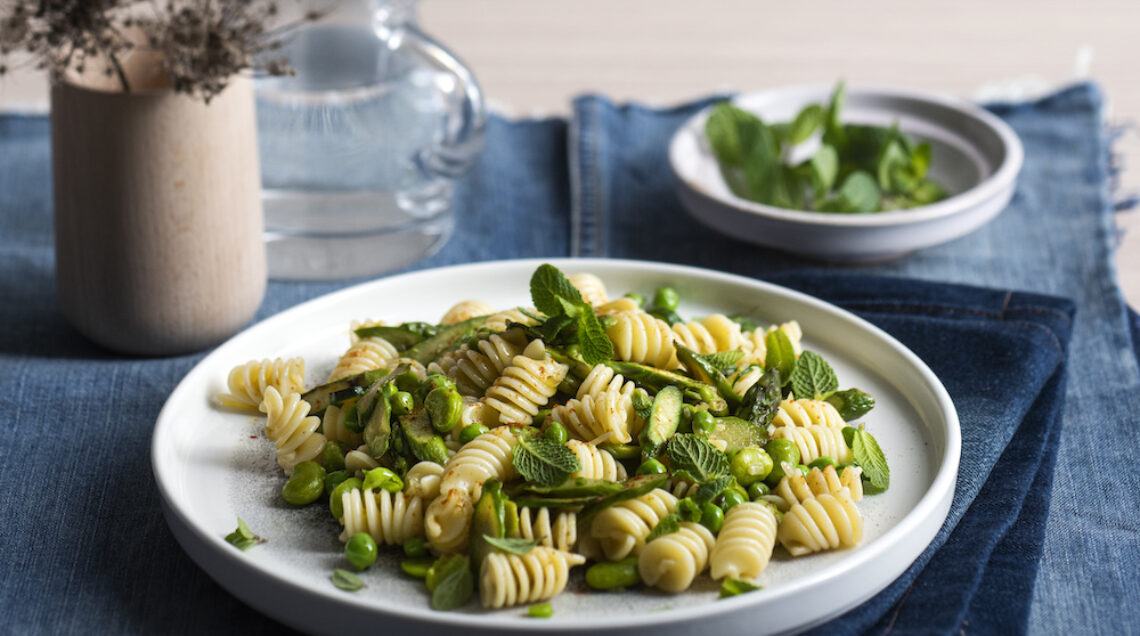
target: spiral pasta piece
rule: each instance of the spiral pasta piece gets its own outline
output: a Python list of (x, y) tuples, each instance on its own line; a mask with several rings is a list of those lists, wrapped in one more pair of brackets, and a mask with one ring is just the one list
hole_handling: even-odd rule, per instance
[(760, 380), (764, 373), (764, 369), (756, 365), (751, 365), (743, 369), (732, 378), (733, 383), (732, 388), (733, 392), (740, 397), (744, 397), (748, 390)]
[(522, 555), (495, 552), (488, 555), (483, 561), (479, 575), (480, 600), (484, 608), (501, 608), (547, 600), (561, 593), (567, 584), (570, 567), (586, 562), (582, 556), (545, 547), (536, 547)]
[(822, 457), (830, 457), (839, 463), (848, 463), (854, 461), (853, 451), (847, 445), (842, 434), (842, 429), (825, 426), (813, 426), (804, 427), (796, 426), (776, 428), (771, 435), (773, 439), (785, 438), (793, 441), (800, 452), (800, 462), (806, 464)]
[(724, 578), (755, 579), (766, 568), (775, 546), (778, 522), (775, 514), (767, 504), (744, 502), (729, 509), (710, 555), (710, 575), (717, 580)]
[(326, 442), (325, 436), (315, 431), (321, 424), (320, 418), (308, 415), (310, 405), (302, 399), (299, 393), (290, 393), (284, 397), (271, 385), (266, 390), (260, 409), (267, 414), (266, 437), (275, 444), (278, 464), (287, 474), (291, 474), (297, 463), (314, 459), (320, 455)]
[(486, 391), (486, 403), (499, 412), (499, 421), (506, 424), (529, 425), (539, 410), (557, 392), (558, 386), (570, 368), (547, 355), (542, 340), (536, 340), (528, 344), (523, 354), (515, 356), (511, 363)]
[(339, 359), (327, 381), (331, 382), (374, 369), (390, 368), (399, 355), (398, 350), (385, 339), (379, 337), (359, 338)]
[(291, 358), (287, 360), (277, 358), (273, 359), (253, 360), (233, 368), (228, 375), (227, 386), (229, 393), (217, 394), (216, 399), (222, 406), (252, 410), (257, 410), (264, 397), (265, 390), (272, 385), (282, 395), (304, 392), (305, 363), (303, 358)]
[(420, 461), (408, 469), (404, 477), (404, 492), (410, 496), (418, 497), (423, 499), (432, 500), (439, 496), (441, 480), (444, 471), (444, 467), (432, 461)]
[(587, 396), (598, 397), (605, 392), (618, 392), (631, 396), (636, 387), (635, 383), (631, 381), (626, 381), (622, 375), (618, 374), (611, 368), (603, 364), (598, 364), (593, 367), (581, 383), (575, 397), (580, 400)]
[(386, 491), (361, 490), (354, 488), (342, 494), (343, 515), (341, 521), (344, 528), (340, 536), (340, 541), (346, 541), (355, 534), (362, 532), (368, 533), (378, 545), (401, 545), (408, 537), (423, 536), (423, 500), (402, 492), (391, 493)]
[(793, 506), (785, 514), (778, 527), (777, 538), (793, 557), (830, 549), (854, 547), (862, 539), (863, 529), (862, 517), (847, 491), (842, 488), (837, 494), (820, 494)]
[(708, 354), (739, 349), (743, 346), (744, 340), (739, 325), (724, 315), (716, 313), (697, 321), (675, 324), (671, 327), (675, 340), (686, 347), (702, 354)]
[(626, 479), (627, 475), (626, 468), (608, 452), (599, 449), (595, 446), (576, 440), (567, 440), (566, 445), (578, 458), (582, 468), (570, 476), (574, 478), (601, 479), (612, 481), (620, 481)]
[(444, 492), (430, 503), (424, 515), (424, 535), (433, 551), (437, 553), (464, 551), (467, 547), (470, 523), (474, 512), (474, 502), (462, 489), (455, 489)]
[(345, 411), (335, 405), (329, 405), (323, 413), (322, 418), (321, 430), (325, 437), (331, 441), (343, 443), (353, 447), (359, 446), (362, 442), (361, 434), (349, 430), (345, 425)]
[(679, 530), (659, 537), (645, 546), (638, 556), (638, 568), (643, 582), (669, 593), (679, 593), (689, 588), (696, 577), (703, 572), (708, 563), (710, 551), (714, 549), (716, 539), (708, 529), (698, 523), (682, 522)]
[(514, 533), (514, 537), (534, 541), (539, 545), (563, 551), (572, 551), (577, 543), (577, 518), (576, 513), (569, 511), (552, 511), (547, 507), (541, 508), (520, 508), (519, 513), (518, 533)]
[(833, 466), (829, 465), (822, 470), (818, 468), (812, 468), (806, 475), (794, 470), (784, 476), (770, 494), (765, 496), (765, 500), (773, 504), (783, 512), (811, 497), (823, 494), (837, 494), (841, 488), (847, 488), (849, 495), (854, 502), (862, 499), (863, 492), (861, 475), (862, 469), (852, 465), (846, 466), (841, 474)]
[(523, 347), (508, 340), (497, 334), (492, 334), (489, 338), (478, 341), (474, 349), (464, 346), (443, 356), (432, 364), (454, 380), (461, 395), (480, 398), (485, 392), (512, 362), (513, 358), (522, 352)]
[(805, 399), (795, 400), (789, 397), (781, 401), (778, 409), (770, 424), (771, 427), (797, 427), (820, 426), (842, 429), (847, 424), (833, 405), (823, 400)]
[(638, 302), (628, 297), (620, 297), (595, 306), (595, 313), (600, 316), (623, 311), (639, 311), (641, 307)]
[(667, 490), (678, 499), (682, 499), (693, 494), (700, 485), (686, 478), (674, 476), (670, 476), (665, 485), (665, 489)]
[(635, 415), (631, 397), (618, 392), (602, 392), (597, 398), (588, 395), (581, 399), (570, 399), (563, 405), (556, 405), (551, 412), (551, 420), (563, 424), (572, 438), (597, 443), (604, 442), (626, 444), (632, 440), (631, 429)]
[(362, 339), (355, 334), (358, 329), (379, 326), (387, 326), (387, 321), (370, 318), (366, 318), (361, 320), (352, 320), (350, 323), (349, 332), (350, 346), (360, 341)]
[(797, 357), (802, 353), (802, 330), (798, 322), (792, 320), (778, 326), (772, 325), (766, 328), (759, 328), (742, 334), (743, 340), (742, 349), (745, 353), (745, 361), (758, 364), (764, 366), (767, 352), (765, 339), (767, 334), (778, 329), (784, 332), (787, 336)]
[(447, 325), (453, 325), (476, 317), (490, 315), (495, 313), (495, 308), (483, 300), (464, 300), (452, 306), (443, 316), (440, 320), (440, 324)]
[(642, 496), (616, 504), (599, 512), (594, 518), (589, 533), (596, 540), (608, 560), (616, 561), (637, 553), (644, 547), (646, 538), (662, 517), (675, 512), (678, 499), (663, 489), (658, 488)]
[(583, 300), (593, 306), (601, 305), (608, 301), (607, 290), (602, 280), (597, 276), (591, 273), (578, 273), (569, 276), (568, 280), (580, 293)]
[(673, 333), (666, 322), (640, 310), (619, 312), (612, 315), (613, 323), (605, 330), (614, 347), (616, 357), (621, 360), (646, 364), (662, 368), (673, 368), (676, 353), (673, 341)]
[(516, 472), (512, 463), (512, 449), (517, 444), (517, 440), (508, 427), (498, 427), (477, 437), (461, 447), (457, 453), (449, 459), (444, 469), (440, 484), (440, 491), (446, 493), (452, 490), (459, 490), (472, 500), (477, 500), (482, 491), (483, 484), (488, 480), (495, 479), (505, 483), (515, 477)]
[(510, 323), (517, 323), (529, 326), (536, 324), (536, 321), (525, 314), (517, 308), (510, 309), (498, 312), (489, 316), (482, 326), (492, 332), (505, 332)]
[(345, 470), (356, 473), (362, 473), (380, 466), (378, 461), (372, 457), (365, 445), (361, 445), (345, 454)]

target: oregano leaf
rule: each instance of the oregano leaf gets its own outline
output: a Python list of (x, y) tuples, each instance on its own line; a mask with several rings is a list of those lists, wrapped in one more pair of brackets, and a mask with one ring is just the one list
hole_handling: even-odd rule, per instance
[(576, 455), (562, 443), (542, 437), (520, 438), (513, 451), (512, 464), (525, 480), (547, 486), (554, 486), (565, 482), (571, 474), (581, 469), (581, 465)]
[(672, 436), (666, 445), (666, 451), (670, 461), (671, 468), (675, 471), (683, 471), (692, 477), (695, 481), (704, 482), (729, 473), (729, 462), (726, 455), (704, 438), (691, 434), (682, 433)]
[(884, 454), (874, 437), (868, 432), (862, 429), (857, 429), (853, 435), (852, 449), (856, 462), (863, 470), (863, 475), (874, 487), (880, 491), (886, 490), (889, 486), (889, 468)]
[(811, 351), (804, 351), (799, 358), (791, 375), (790, 382), (796, 399), (823, 399), (831, 395), (838, 387), (838, 381), (834, 372), (830, 365), (820, 356)]
[(330, 577), (333, 585), (342, 590), (349, 591), (355, 591), (365, 587), (361, 579), (355, 574), (349, 571), (342, 569), (335, 569)]
[(655, 526), (646, 537), (645, 542), (648, 543), (662, 536), (680, 531), (680, 519), (679, 515), (675, 513), (671, 513), (661, 518)]

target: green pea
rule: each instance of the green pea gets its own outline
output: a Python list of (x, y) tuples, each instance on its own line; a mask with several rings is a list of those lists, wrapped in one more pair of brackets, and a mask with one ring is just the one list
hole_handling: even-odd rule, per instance
[(398, 391), (390, 398), (390, 406), (393, 414), (398, 416), (407, 414), (413, 410), (415, 406), (415, 402), (411, 393), (406, 391)]
[(337, 471), (327, 472), (324, 482), (324, 488), (325, 494), (331, 496), (331, 494), (338, 485), (353, 476), (352, 472), (345, 470), (339, 470)]
[(648, 459), (639, 466), (636, 471), (636, 475), (655, 475), (667, 473), (667, 470), (663, 463), (655, 459)]
[(405, 485), (403, 481), (393, 470), (383, 467), (378, 467), (369, 470), (365, 473), (362, 488), (366, 490), (373, 490), (378, 489), (393, 493), (401, 491)]
[(489, 429), (484, 425), (476, 423), (473, 423), (468, 425), (461, 430), (459, 439), (462, 444), (466, 444), (480, 435), (486, 433)]
[(437, 388), (428, 393), (425, 399), (424, 404), (433, 428), (442, 433), (450, 432), (459, 422), (462, 414), (463, 404), (462, 396), (455, 389)]
[(751, 484), (748, 488), (748, 493), (749, 497), (752, 501), (756, 501), (770, 494), (771, 490), (769, 486), (761, 481)]
[(735, 489), (727, 489), (722, 493), (721, 498), (722, 502), (721, 505), (722, 509), (726, 512), (736, 505), (749, 501), (747, 494)]
[(655, 308), (668, 312), (676, 311), (679, 305), (679, 295), (672, 287), (662, 287), (655, 290), (653, 304)]
[(343, 515), (342, 494), (354, 489), (360, 489), (363, 484), (362, 480), (356, 477), (350, 477), (337, 485), (330, 495), (329, 500), (330, 511), (333, 517), (339, 520)]
[(412, 536), (405, 539), (402, 546), (404, 553), (407, 557), (420, 557), (428, 554), (427, 543), (424, 538)]
[(724, 518), (724, 509), (711, 502), (707, 502), (702, 506), (700, 523), (713, 533), (716, 534), (720, 529), (723, 524)]
[(418, 401), (423, 402), (431, 391), (440, 388), (455, 390), (456, 386), (453, 380), (447, 376), (439, 372), (431, 372), (426, 375), (425, 379), (417, 391)]
[(640, 307), (644, 306), (645, 298), (641, 294), (634, 292), (630, 292), (626, 294), (625, 293), (625, 297), (631, 299)]
[(678, 501), (676, 509), (678, 514), (682, 521), (687, 521), (699, 523), (702, 517), (702, 506), (691, 498), (687, 497)]
[(355, 567), (358, 572), (366, 569), (376, 562), (378, 549), (375, 541), (368, 533), (360, 532), (353, 535), (345, 545), (344, 554), (349, 563)]
[(800, 463), (800, 453), (798, 448), (792, 440), (780, 438), (771, 440), (765, 445), (765, 450), (773, 462), (774, 466), (765, 480), (770, 485), (778, 484), (784, 475), (782, 464), (786, 463), (793, 466)]
[(431, 556), (422, 556), (405, 559), (401, 562), (401, 569), (407, 574), (416, 578), (424, 579), (427, 577), (432, 566), (435, 561)]
[(827, 456), (823, 456), (814, 460), (808, 464), (808, 468), (818, 468), (823, 471), (828, 466), (837, 466), (837, 462), (834, 458)]
[(615, 562), (600, 562), (590, 567), (586, 573), (586, 581), (588, 586), (597, 590), (608, 590), (629, 587), (641, 582), (640, 574), (638, 568), (638, 558), (634, 556)]
[(345, 466), (344, 461), (344, 454), (339, 444), (331, 440), (326, 442), (320, 457), (320, 463), (325, 470), (330, 472), (343, 470)]
[(551, 422), (547, 427), (543, 433), (543, 437), (561, 444), (565, 444), (568, 439), (568, 433), (564, 425), (558, 422)]
[(695, 412), (692, 418), (692, 429), (694, 433), (702, 433), (707, 434), (715, 430), (716, 422), (712, 414), (703, 410)]
[(736, 453), (731, 462), (731, 475), (743, 486), (748, 486), (761, 481), (772, 471), (774, 464), (771, 457), (762, 449), (750, 446), (742, 449)]
[(305, 461), (296, 465), (292, 475), (282, 488), (282, 495), (288, 503), (299, 506), (311, 503), (319, 498), (324, 492), (324, 480), (326, 476), (326, 470), (314, 461)]
[(554, 612), (552, 604), (548, 602), (532, 604), (528, 609), (528, 616), (532, 618), (548, 618), (552, 617)]

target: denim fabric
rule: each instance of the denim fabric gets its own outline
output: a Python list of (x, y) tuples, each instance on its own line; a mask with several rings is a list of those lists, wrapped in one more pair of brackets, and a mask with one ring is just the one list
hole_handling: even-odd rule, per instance
[[(538, 256), (601, 255), (681, 262), (758, 276), (807, 291), (857, 311), (898, 337), (932, 365), (952, 393), (963, 420), (963, 467), (951, 517), (932, 546), (898, 582), (839, 622), (823, 627), (831, 631), (1127, 631), (1140, 617), (1128, 564), (1136, 561), (1137, 472), (1126, 469), (1136, 452), (1137, 365), (1111, 261), (1112, 239), (1099, 92), (1086, 84), (1037, 102), (994, 108), (1022, 135), (1027, 159), (1017, 195), (1007, 212), (971, 236), (879, 266), (828, 272), (780, 273), (813, 265), (723, 238), (688, 219), (674, 196), (664, 154), (669, 135), (701, 102), (669, 110), (615, 106), (596, 96), (576, 102), (573, 120), (491, 121), (487, 147), (477, 167), (458, 189), (456, 235), (442, 251), (416, 268), (491, 259)], [(0, 632), (30, 633), (278, 633), (283, 628), (231, 598), (180, 551), (162, 520), (149, 466), (150, 430), (164, 399), (202, 354), (162, 359), (121, 358), (90, 345), (63, 320), (55, 295), (51, 227), (48, 127), (44, 117), (0, 116), (0, 370), (0, 408), (9, 423), (0, 430), (0, 573)], [(348, 283), (271, 283), (257, 320)], [(932, 281), (973, 283), (994, 289), (949, 286)], [(930, 281), (869, 277), (862, 274), (886, 274)]]

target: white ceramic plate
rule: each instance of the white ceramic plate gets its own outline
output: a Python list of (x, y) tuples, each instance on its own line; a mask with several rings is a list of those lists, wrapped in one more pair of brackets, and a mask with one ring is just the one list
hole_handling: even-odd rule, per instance
[[(397, 552), (388, 552), (363, 576), (368, 588), (352, 594), (337, 589), (328, 580), (333, 568), (344, 567), (338, 528), (322, 504), (291, 510), (278, 494), (283, 483), (270, 443), (262, 437), (263, 419), (214, 408), (211, 397), (224, 390), (229, 368), (254, 358), (305, 356), (310, 386), (323, 380), (347, 345), (350, 319), (435, 320), (458, 299), (481, 298), (500, 308), (528, 304), (528, 280), (541, 260), (486, 263), (412, 273), (362, 284), (306, 303), (268, 319), (229, 340), (197, 365), (173, 392), (159, 416), (153, 440), (153, 466), (168, 523), (187, 553), (225, 588), (263, 613), (303, 630), (328, 634), (381, 629), (386, 633), (431, 632), (446, 628), (449, 633), (583, 631), (629, 632), (652, 628), (655, 634), (692, 632), (754, 634), (802, 629), (843, 613), (887, 586), (922, 552), (943, 523), (952, 498), (960, 454), (960, 430), (953, 403), (936, 377), (916, 356), (883, 332), (847, 312), (803, 294), (742, 277), (688, 267), (632, 261), (550, 260), (567, 273), (590, 271), (601, 276), (614, 296), (632, 290), (648, 295), (665, 283), (680, 291), (683, 316), (745, 312), (768, 324), (796, 318), (804, 329), (804, 345), (830, 360), (843, 387), (856, 386), (876, 396), (877, 406), (865, 419), (887, 454), (892, 474), (890, 491), (861, 501), (866, 536), (858, 548), (792, 559), (779, 548), (761, 579), (764, 591), (717, 601), (717, 585), (705, 577), (689, 592), (674, 597), (647, 590), (605, 594), (585, 593), (580, 567), (565, 593), (554, 599), (555, 617), (542, 621), (525, 618), (525, 607), (487, 613), (473, 604), (466, 610), (447, 613), (431, 611), (421, 582), (400, 575)], [(240, 517), (269, 541), (242, 553), (223, 541)]]
[[(953, 193), (946, 200), (912, 209), (868, 214), (840, 214), (790, 210), (759, 204), (735, 196), (724, 182), (703, 130), (711, 107), (698, 113), (679, 128), (670, 143), (670, 165), (676, 177), (679, 196), (690, 213), (701, 222), (732, 237), (781, 250), (834, 262), (865, 262), (883, 260), (966, 235), (991, 220), (1006, 207), (1014, 191), (1023, 159), (1023, 147), (1014, 131), (996, 116), (966, 101), (931, 94), (848, 85), (846, 102), (841, 117), (842, 122), (888, 126), (897, 121), (901, 130), (919, 141), (929, 141), (933, 148), (930, 176)], [(791, 87), (738, 95), (732, 102), (771, 123), (791, 121), (802, 107), (814, 103), (827, 104), (834, 87), (821, 85)]]

